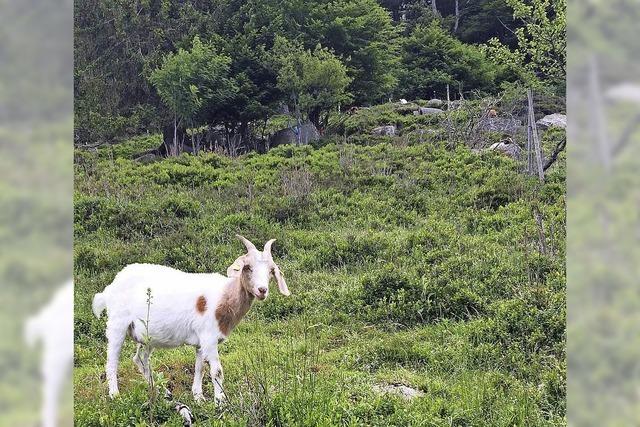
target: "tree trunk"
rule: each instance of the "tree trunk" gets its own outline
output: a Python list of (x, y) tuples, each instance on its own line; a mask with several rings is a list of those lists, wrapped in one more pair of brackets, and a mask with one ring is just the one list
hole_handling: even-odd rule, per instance
[(246, 151), (247, 150), (251, 149), (249, 142), (249, 129), (248, 122), (244, 121), (241, 121), (238, 130), (240, 141), (239, 145), (242, 145), (244, 143)]
[(158, 155), (165, 157), (175, 156), (180, 154), (180, 141), (184, 142), (186, 134), (186, 129), (182, 127), (180, 121), (174, 120), (173, 122), (165, 126), (162, 131), (163, 135), (163, 143), (157, 150)]
[(431, 4), (432, 10), (435, 16), (440, 16), (439, 12), (438, 12), (436, 0), (431, 0)]
[(455, 0), (455, 20), (453, 32), (456, 33), (457, 33), (459, 25), (460, 15), (459, 4), (459, 0)]
[(302, 124), (300, 108), (299, 107), (297, 97), (296, 97), (294, 101), (294, 106), (296, 117), (297, 124), (297, 128), (296, 137), (297, 145), (301, 145), (301, 130)]
[(174, 114), (174, 131), (173, 148), (172, 152), (169, 154), (172, 156), (177, 156), (178, 152), (178, 140), (177, 127), (178, 125), (177, 118)]
[(321, 112), (318, 110), (314, 109), (309, 112), (309, 120), (319, 131), (322, 127), (321, 120)]

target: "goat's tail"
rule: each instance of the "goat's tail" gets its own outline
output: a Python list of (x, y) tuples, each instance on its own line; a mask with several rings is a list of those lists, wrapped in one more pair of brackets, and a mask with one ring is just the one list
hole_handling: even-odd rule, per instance
[(94, 314), (97, 318), (100, 318), (102, 313), (106, 308), (106, 304), (105, 299), (103, 293), (96, 293), (94, 296), (92, 303), (92, 310)]

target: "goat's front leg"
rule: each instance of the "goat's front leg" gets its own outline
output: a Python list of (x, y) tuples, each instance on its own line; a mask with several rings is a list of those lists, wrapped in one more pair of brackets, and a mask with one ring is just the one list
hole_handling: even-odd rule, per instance
[(222, 387), (223, 379), (223, 370), (220, 361), (217, 346), (217, 342), (207, 348), (205, 351), (205, 359), (209, 362), (210, 366), (210, 371), (212, 380), (214, 387), (214, 398), (217, 403), (221, 403), (224, 399), (224, 392)]
[(196, 357), (194, 374), (194, 378), (192, 388), (192, 392), (195, 400), (200, 401), (204, 400), (204, 397), (202, 389), (202, 383), (204, 372), (203, 368), (204, 366), (204, 357), (202, 349), (200, 347), (196, 347)]

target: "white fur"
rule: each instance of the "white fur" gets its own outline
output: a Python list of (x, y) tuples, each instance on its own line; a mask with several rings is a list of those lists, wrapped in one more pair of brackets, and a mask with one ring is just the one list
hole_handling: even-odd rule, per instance
[[(104, 291), (95, 295), (92, 306), (97, 316), (106, 308), (108, 313), (106, 334), (108, 339), (107, 366), (107, 377), (109, 384), (109, 396), (118, 395), (117, 370), (119, 354), (125, 337), (128, 332), (139, 345), (134, 360), (139, 369), (148, 379), (151, 375), (148, 365), (149, 354), (147, 349), (176, 347), (185, 344), (198, 347), (195, 377), (192, 390), (196, 398), (202, 398), (202, 371), (204, 359), (210, 363), (213, 377), (221, 370), (217, 348), (218, 340), (224, 338), (215, 319), (215, 310), (226, 288), (233, 280), (217, 273), (207, 274), (187, 273), (164, 266), (147, 264), (133, 264), (124, 268)], [(196, 310), (196, 302), (200, 296), (204, 296), (207, 303), (207, 310), (203, 315)], [(216, 399), (222, 398), (222, 388), (216, 386)], [(151, 293), (150, 306), (147, 302), (147, 288)], [(145, 324), (149, 308), (148, 330)]]
[[(224, 396), (222, 388), (223, 373), (218, 354), (218, 343), (226, 338), (220, 329), (214, 313), (227, 288), (236, 285), (245, 263), (252, 267), (250, 291), (261, 299), (266, 299), (270, 274), (276, 277), (281, 292), (286, 295), (290, 294), (283, 277), (271, 257), (270, 249), (273, 241), (268, 242), (263, 252), (257, 251), (254, 245), (239, 236), (249, 252), (239, 258), (228, 270), (229, 277), (216, 273), (206, 274), (187, 273), (165, 266), (146, 264), (133, 264), (124, 268), (104, 291), (94, 296), (92, 307), (94, 313), (98, 318), (106, 307), (108, 315), (106, 334), (108, 342), (106, 370), (110, 397), (118, 395), (117, 370), (120, 351), (127, 332), (139, 345), (133, 360), (142, 374), (149, 379), (151, 375), (148, 362), (151, 349), (159, 347), (170, 348), (188, 344), (196, 347), (196, 361), (192, 391), (196, 399), (203, 399), (202, 384), (204, 361), (209, 362), (216, 400), (221, 400)], [(200, 314), (195, 304), (202, 295), (206, 300), (206, 311)], [(150, 306), (147, 302), (148, 289), (151, 295)], [(145, 325), (148, 310), (149, 325)]]

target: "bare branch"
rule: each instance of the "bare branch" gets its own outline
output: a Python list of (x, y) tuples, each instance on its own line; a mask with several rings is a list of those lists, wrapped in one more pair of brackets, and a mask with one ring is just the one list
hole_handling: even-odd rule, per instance
[(553, 152), (549, 158), (546, 162), (543, 168), (544, 172), (545, 171), (553, 165), (557, 159), (559, 153), (563, 151), (566, 147), (566, 135), (556, 146)]

